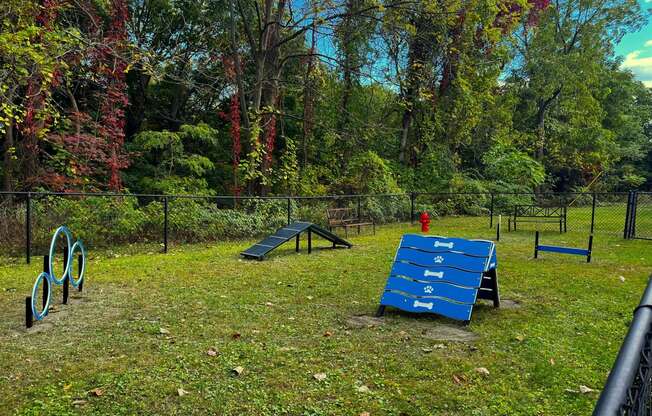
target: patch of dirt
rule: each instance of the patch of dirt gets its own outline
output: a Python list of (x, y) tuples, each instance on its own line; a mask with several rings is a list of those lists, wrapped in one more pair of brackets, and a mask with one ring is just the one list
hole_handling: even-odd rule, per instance
[(446, 341), (469, 342), (475, 341), (479, 339), (478, 335), (468, 330), (455, 326), (439, 324), (432, 328), (423, 331), (421, 335), (425, 338), (438, 341)]
[(32, 327), (28, 329), (26, 328), (24, 329), (25, 333), (30, 334), (42, 332), (47, 331), (53, 328), (54, 326), (53, 322), (35, 321), (33, 326)]
[(355, 329), (370, 328), (380, 326), (386, 324), (383, 318), (365, 315), (356, 315), (347, 319), (346, 324), (348, 327)]
[(519, 302), (514, 300), (508, 299), (501, 299), (500, 302), (500, 308), (505, 309), (518, 309), (522, 308), (523, 305)]

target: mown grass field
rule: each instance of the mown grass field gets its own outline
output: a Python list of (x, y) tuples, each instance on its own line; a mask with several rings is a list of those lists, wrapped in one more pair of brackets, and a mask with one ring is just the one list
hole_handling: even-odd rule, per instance
[[(532, 232), (503, 233), (498, 247), (499, 279), (502, 298), (516, 301), (520, 307), (495, 309), (485, 303), (475, 309), (471, 325), (465, 329), (478, 337), (471, 342), (439, 341), (442, 326), (456, 323), (432, 316), (418, 316), (389, 311), (380, 324), (358, 327), (349, 321), (357, 315), (373, 315), (401, 234), (418, 231), (415, 225), (401, 224), (380, 227), (376, 235), (351, 236), (354, 247), (349, 250), (315, 250), (312, 255), (294, 253), (292, 243), (263, 262), (239, 260), (238, 253), (253, 241), (227, 242), (205, 245), (174, 246), (169, 254), (148, 253), (121, 255), (110, 252), (92, 252), (83, 294), (57, 309), (30, 330), (23, 329), (23, 303), (40, 268), (38, 258), (29, 266), (18, 263), (0, 266), (0, 414), (39, 415), (95, 414), (348, 415), (445, 415), (589, 415), (599, 393), (577, 393), (581, 385), (600, 390), (603, 385), (652, 268), (649, 241), (625, 241), (616, 233), (596, 237), (593, 263), (585, 264), (583, 258), (545, 253), (533, 261)], [(493, 236), (484, 219), (448, 218), (433, 222), (433, 234), (474, 238)], [(542, 236), (546, 244), (586, 245), (587, 234), (571, 232), (561, 236), (551, 230)], [(241, 375), (233, 375), (232, 368), (243, 367)], [(57, 287), (53, 295), (60, 302), (61, 289)], [(314, 374), (325, 373), (325, 380), (316, 380)], [(326, 247), (326, 243), (316, 240), (314, 245)], [(486, 367), (488, 375), (475, 370)]]

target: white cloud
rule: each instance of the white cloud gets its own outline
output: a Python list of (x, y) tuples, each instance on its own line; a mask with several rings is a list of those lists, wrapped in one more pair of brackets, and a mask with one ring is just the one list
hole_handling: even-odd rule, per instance
[(650, 40), (649, 40), (643, 45), (646, 47), (652, 47), (652, 39)]
[(629, 53), (622, 64), (623, 68), (631, 70), (635, 74), (636, 78), (648, 86), (652, 86), (652, 56), (647, 56), (641, 57), (642, 50)]

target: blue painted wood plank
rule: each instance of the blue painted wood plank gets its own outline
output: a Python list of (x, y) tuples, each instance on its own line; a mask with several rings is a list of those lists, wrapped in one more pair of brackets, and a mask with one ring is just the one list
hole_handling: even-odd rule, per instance
[(469, 272), (446, 266), (439, 266), (423, 267), (398, 261), (393, 264), (391, 271), (391, 275), (407, 277), (416, 280), (427, 282), (435, 282), (442, 281), (452, 283), (461, 286), (476, 288), (480, 287), (482, 279), (482, 272)]
[(487, 269), (489, 270), (498, 268), (497, 256), (496, 252), (496, 248), (494, 246), (490, 260), (489, 264)]
[(390, 276), (387, 281), (385, 290), (404, 292), (406, 294), (427, 298), (442, 298), (460, 303), (473, 304), (476, 302), (477, 288), (470, 288), (453, 285), (445, 282), (420, 282), (409, 279), (394, 276)]
[(567, 254), (587, 256), (589, 253), (589, 251), (585, 249), (572, 248), (564, 247), (553, 246), (539, 245), (538, 248), (539, 251), (553, 252)]
[(265, 254), (271, 250), (267, 247), (256, 244), (241, 253), (244, 255), (247, 255), (257, 257), (259, 257)]
[(410, 248), (414, 248), (425, 251), (432, 252), (443, 252), (452, 251), (464, 253), (471, 256), (489, 257), (494, 243), (490, 241), (482, 240), (469, 240), (458, 238), (448, 238), (436, 236), (424, 236), (412, 234), (407, 234), (402, 237), (401, 247)]
[(470, 320), (473, 305), (453, 303), (440, 299), (433, 298), (427, 299), (422, 299), (406, 296), (395, 292), (385, 291), (381, 299), (381, 305), (392, 306), (408, 312), (423, 313), (434, 313), (454, 319), (465, 321)]
[(395, 261), (405, 261), (426, 267), (435, 266), (446, 266), (453, 267), (468, 271), (481, 272), (487, 270), (488, 258), (468, 256), (464, 254), (452, 252), (433, 253), (429, 253), (409, 248), (399, 248)]
[(284, 228), (277, 230), (275, 234), (274, 235), (285, 238), (289, 238), (288, 239), (296, 235), (297, 233), (297, 231), (291, 230)]

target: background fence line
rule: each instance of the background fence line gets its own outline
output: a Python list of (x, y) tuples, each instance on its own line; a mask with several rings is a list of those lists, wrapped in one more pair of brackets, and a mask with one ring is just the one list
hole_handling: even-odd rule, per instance
[[(194, 195), (63, 192), (0, 192), (0, 256), (16, 256), (17, 248), (24, 243), (25, 260), (30, 263), (33, 246), (42, 246), (43, 232), (64, 223), (74, 227), (87, 241), (90, 237), (99, 245), (158, 241), (163, 252), (167, 252), (171, 241), (206, 241), (221, 238), (249, 237), (267, 232), (298, 219), (326, 225), (325, 210), (330, 207), (348, 207), (358, 217), (369, 217), (379, 224), (408, 221), (413, 224), (419, 213), (426, 210), (434, 217), (460, 216), (477, 219), (479, 228), (493, 228), (499, 215), (508, 218), (515, 216), (517, 206), (546, 207), (564, 207), (570, 231), (580, 231), (589, 234), (600, 232), (631, 238), (652, 239), (652, 193), (648, 192), (606, 192), (579, 193), (458, 192), (444, 193), (417, 192), (394, 194), (355, 194), (308, 196), (279, 195), (275, 196)], [(537, 229), (546, 229), (544, 224), (536, 224)], [(519, 223), (521, 227), (527, 227), (527, 223)]]

